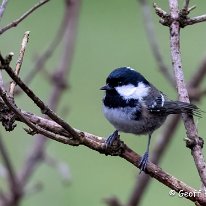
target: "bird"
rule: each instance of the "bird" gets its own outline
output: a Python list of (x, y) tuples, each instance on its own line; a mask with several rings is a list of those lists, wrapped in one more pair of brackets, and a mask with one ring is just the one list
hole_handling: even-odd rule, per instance
[(141, 74), (137, 71), (130, 67), (125, 66), (113, 70), (108, 76), (106, 80), (106, 85), (100, 88), (100, 89), (105, 91), (105, 94), (102, 100), (103, 109), (103, 113), (107, 120), (114, 126), (115, 130), (106, 140), (105, 143), (107, 148), (112, 145), (115, 140), (119, 137), (119, 132), (130, 133), (136, 135), (148, 135), (148, 141), (147, 145), (146, 150), (139, 163), (140, 173), (146, 169), (149, 157), (149, 150), (151, 139), (153, 132), (161, 126), (165, 121), (168, 115), (173, 114), (177, 114), (186, 113), (189, 115), (195, 115), (199, 117), (201, 116), (201, 112), (199, 108), (195, 105), (190, 103), (170, 100), (164, 93), (160, 91), (152, 84)]

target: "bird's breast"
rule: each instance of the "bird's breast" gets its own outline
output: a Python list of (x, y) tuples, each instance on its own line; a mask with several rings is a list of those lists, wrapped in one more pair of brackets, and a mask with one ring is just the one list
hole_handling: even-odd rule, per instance
[(166, 117), (159, 117), (148, 115), (150, 116), (148, 116), (143, 113), (145, 112), (140, 110), (140, 108), (133, 108), (129, 107), (119, 108), (110, 108), (104, 105), (103, 106), (103, 112), (105, 116), (108, 120), (118, 131), (140, 135), (141, 134), (146, 134), (152, 132), (156, 129), (160, 127), (164, 121), (165, 121)]

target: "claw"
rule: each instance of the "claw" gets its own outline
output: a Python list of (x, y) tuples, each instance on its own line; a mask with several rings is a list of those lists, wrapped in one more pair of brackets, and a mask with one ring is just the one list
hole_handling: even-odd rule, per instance
[(145, 171), (148, 161), (149, 157), (149, 153), (147, 152), (145, 152), (140, 161), (139, 165), (140, 169), (140, 173), (143, 171)]
[(109, 147), (112, 146), (113, 142), (119, 138), (119, 135), (117, 130), (115, 131), (114, 132), (114, 133), (109, 136), (106, 140), (105, 142), (106, 146), (107, 149)]

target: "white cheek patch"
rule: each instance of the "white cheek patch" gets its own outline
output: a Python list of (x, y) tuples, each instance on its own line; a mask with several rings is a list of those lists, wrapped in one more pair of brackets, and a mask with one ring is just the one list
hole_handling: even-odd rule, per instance
[(143, 97), (147, 96), (149, 91), (150, 87), (146, 85), (141, 82), (140, 81), (137, 87), (135, 87), (135, 86), (131, 84), (118, 87), (116, 87), (117, 92), (126, 100), (131, 99), (137, 99), (141, 100)]

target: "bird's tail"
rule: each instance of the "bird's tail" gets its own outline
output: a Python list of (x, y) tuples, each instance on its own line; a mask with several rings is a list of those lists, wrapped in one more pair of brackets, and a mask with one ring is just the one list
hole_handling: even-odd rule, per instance
[(189, 103), (178, 101), (165, 101), (163, 108), (164, 106), (165, 108), (165, 112), (168, 114), (177, 114), (186, 113), (190, 115), (195, 115), (193, 116), (201, 117), (201, 114), (202, 112), (196, 105)]

